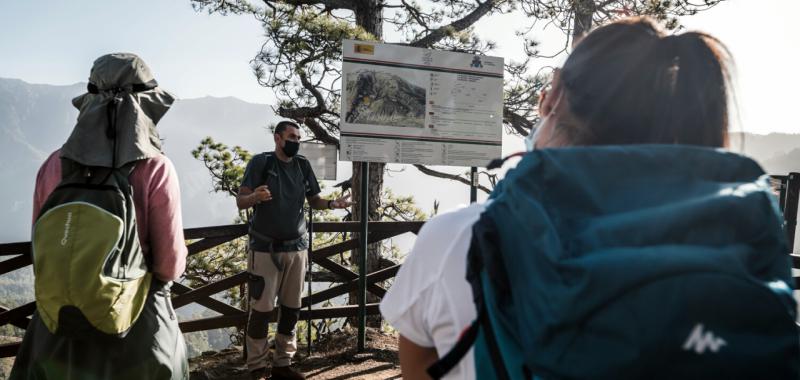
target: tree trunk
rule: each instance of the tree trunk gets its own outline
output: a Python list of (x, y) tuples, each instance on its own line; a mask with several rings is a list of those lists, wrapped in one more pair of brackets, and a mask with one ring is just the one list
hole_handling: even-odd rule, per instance
[(382, 36), (383, 22), (381, 1), (377, 0), (358, 0), (355, 9), (356, 25), (360, 26), (366, 31), (372, 34), (377, 40), (382, 40)]
[[(380, 40), (382, 39), (382, 33), (383, 23), (381, 2), (377, 0), (358, 0), (355, 9), (356, 24)], [(379, 216), (377, 211), (381, 201), (385, 163), (370, 163), (369, 167), (368, 216), (368, 220), (374, 221), (378, 220)], [(352, 191), (354, 203), (352, 213), (354, 220), (360, 220), (362, 194), (360, 194), (361, 188), (361, 162), (353, 162)], [(379, 269), (381, 259), (381, 243), (370, 244), (367, 251), (367, 274)], [(368, 318), (367, 322), (370, 327), (380, 327), (380, 318)], [(368, 292), (367, 297), (367, 303), (378, 302), (378, 298)], [(357, 294), (353, 291), (350, 295), (350, 304), (356, 304), (358, 300)], [(360, 250), (356, 250), (354, 254), (361, 255)], [(355, 255), (353, 262), (358, 262)]]
[(572, 46), (574, 47), (583, 36), (591, 30), (593, 21), (593, 16), (596, 10), (595, 0), (576, 0), (573, 4), (574, 15), (572, 36)]

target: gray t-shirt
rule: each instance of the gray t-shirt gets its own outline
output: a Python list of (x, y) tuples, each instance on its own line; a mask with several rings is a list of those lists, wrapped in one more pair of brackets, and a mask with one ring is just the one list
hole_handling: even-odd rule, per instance
[[(312, 197), (320, 193), (320, 187), (309, 162), (304, 156), (297, 155), (289, 162), (284, 162), (277, 158), (273, 152), (266, 152), (254, 156), (247, 165), (243, 180), (241, 185), (253, 190), (262, 185), (267, 185), (272, 196), (271, 200), (255, 205), (250, 228), (259, 234), (274, 240), (276, 251), (285, 251), (302, 250), (308, 248), (308, 242), (306, 238), (306, 223), (303, 208), (306, 197)], [(259, 236), (250, 235), (250, 249), (257, 251), (268, 251), (270, 247), (270, 242)], [(294, 244), (281, 244), (282, 241), (287, 241), (301, 239)]]

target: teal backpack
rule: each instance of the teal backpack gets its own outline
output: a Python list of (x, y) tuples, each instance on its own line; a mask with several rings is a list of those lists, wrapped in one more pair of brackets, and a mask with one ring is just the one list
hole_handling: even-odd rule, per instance
[(478, 318), (464, 333), (455, 347), (428, 370), (433, 378), (443, 377), (473, 346), (477, 379), (797, 379), (800, 375), (800, 343), (789, 255), (776, 200), (761, 168), (750, 159), (718, 150), (681, 146), (630, 146), (622, 147), (582, 147), (534, 151), (526, 155), (491, 194), (493, 200), (474, 227), (468, 258), (467, 278), (471, 285)]

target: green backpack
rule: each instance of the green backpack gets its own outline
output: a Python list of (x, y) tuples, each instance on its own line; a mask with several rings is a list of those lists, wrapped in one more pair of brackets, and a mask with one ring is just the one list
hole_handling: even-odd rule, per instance
[(32, 250), (37, 310), (45, 326), (54, 334), (70, 336), (85, 336), (89, 334), (121, 338), (125, 336), (142, 312), (151, 282), (151, 275), (139, 242), (131, 185), (127, 180), (136, 162), (115, 169), (84, 166), (62, 157), (62, 180), (43, 205), (32, 231)]

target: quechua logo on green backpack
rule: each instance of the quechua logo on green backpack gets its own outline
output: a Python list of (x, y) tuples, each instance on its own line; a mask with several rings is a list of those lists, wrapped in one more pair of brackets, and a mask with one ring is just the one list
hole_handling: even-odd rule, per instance
[(86, 167), (66, 159), (62, 159), (62, 181), (45, 202), (33, 228), (32, 243), (36, 304), (41, 320), (51, 333), (63, 335), (82, 335), (99, 332), (112, 337), (124, 337), (142, 312), (151, 282), (151, 277), (138, 238), (132, 191), (128, 178), (135, 162), (117, 169)]

